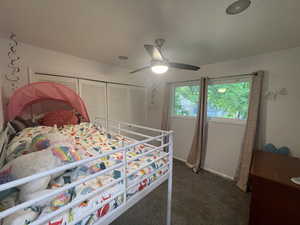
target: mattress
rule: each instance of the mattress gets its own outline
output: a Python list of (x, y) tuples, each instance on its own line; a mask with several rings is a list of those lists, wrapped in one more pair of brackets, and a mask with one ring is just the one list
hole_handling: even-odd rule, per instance
[[(15, 214), (4, 220), (4, 224), (28, 224), (71, 203), (76, 201), (86, 195), (90, 195), (100, 188), (104, 189), (95, 195), (57, 216), (46, 224), (51, 225), (66, 225), (73, 224), (75, 220), (82, 220), (75, 225), (87, 225), (92, 224), (97, 220), (120, 206), (124, 201), (124, 195), (122, 192), (124, 185), (122, 178), (126, 172), (128, 189), (126, 198), (128, 199), (142, 191), (160, 177), (168, 172), (168, 154), (160, 150), (152, 151), (153, 147), (142, 144), (129, 148), (126, 154), (126, 158), (128, 162), (126, 171), (121, 167), (108, 172), (64, 192), (47, 201), (44, 201)], [(56, 143), (55, 153), (54, 154), (66, 163), (99, 155), (136, 142), (136, 141), (122, 136), (105, 132), (92, 124), (88, 123), (83, 123), (78, 125), (70, 125), (60, 129), (47, 127), (31, 128), (24, 131), (15, 138), (10, 145), (18, 146), (21, 142), (24, 146), (24, 140), (31, 141), (31, 147), (34, 137), (38, 136), (40, 141), (34, 146), (47, 146), (46, 138), (42, 139), (41, 134), (55, 133), (68, 138), (72, 143), (72, 151), (66, 152), (63, 147)], [(63, 187), (68, 184), (83, 179), (92, 174), (96, 173), (112, 166), (116, 166), (124, 161), (122, 152), (117, 152), (67, 171), (51, 180), (47, 188), (39, 193), (42, 195), (55, 189)], [(12, 160), (19, 157), (24, 154), (28, 154), (28, 147), (22, 149), (16, 147), (15, 150), (11, 147), (8, 152), (8, 159)], [(73, 151), (74, 155), (69, 153)], [(84, 217), (85, 213), (89, 215)], [(103, 187), (109, 185), (107, 188)]]

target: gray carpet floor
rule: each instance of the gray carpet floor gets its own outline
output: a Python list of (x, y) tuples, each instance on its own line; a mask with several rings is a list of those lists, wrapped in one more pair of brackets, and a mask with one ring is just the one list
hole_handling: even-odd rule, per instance
[[(175, 160), (174, 165), (172, 216), (172, 225), (246, 225), (248, 221), (248, 216), (250, 195), (242, 192), (236, 187), (232, 181), (223, 178), (207, 172), (201, 172), (199, 175), (194, 173), (181, 162)], [(159, 187), (117, 219), (110, 225), (165, 225), (166, 201), (167, 183), (165, 182)]]

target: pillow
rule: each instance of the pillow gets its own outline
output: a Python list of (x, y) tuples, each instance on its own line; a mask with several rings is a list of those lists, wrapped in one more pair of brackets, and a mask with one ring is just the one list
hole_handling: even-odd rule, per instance
[(9, 139), (9, 127), (5, 128), (1, 133), (0, 131), (0, 144), (1, 142), (0, 147), (0, 168), (2, 168), (5, 162), (5, 160), (7, 153), (7, 147)]
[[(10, 167), (0, 172), (0, 185), (14, 180), (13, 175), (12, 177), (11, 172), (12, 168)], [(14, 187), (6, 190), (0, 191), (0, 201), (1, 201), (12, 194), (16, 192), (18, 190)]]
[(2, 200), (0, 202), (0, 211), (3, 211), (16, 205), (18, 198), (18, 192), (17, 191), (10, 194)]
[(72, 162), (81, 160), (81, 158), (79, 154), (74, 148), (73, 146), (69, 144), (64, 144), (66, 145), (58, 145), (51, 147), (52, 153), (62, 161), (65, 162)]
[(72, 138), (66, 135), (64, 135), (58, 132), (52, 132), (54, 133), (49, 133), (48, 132), (47, 137), (50, 141), (50, 145), (59, 144), (66, 144), (64, 143), (72, 144), (73, 142), (72, 143)]
[(15, 119), (9, 122), (12, 127), (13, 127), (16, 132), (19, 132), (27, 127), (25, 123), (24, 122), (17, 119)]
[(32, 222), (38, 217), (39, 213), (32, 210), (33, 209), (28, 208), (26, 209), (20, 210), (8, 216), (3, 219), (3, 224), (1, 225), (19, 225), (28, 224)]
[[(8, 170), (6, 169), (11, 168), (11, 174), (14, 178), (18, 179), (29, 176), (34, 174), (52, 169), (62, 165), (62, 162), (56, 157), (52, 153), (51, 149), (47, 149), (41, 151), (29, 153), (29, 154), (19, 156), (19, 157), (11, 161), (6, 165), (4, 167), (1, 171)], [(18, 187), (20, 190), (22, 195), (39, 191), (46, 189), (51, 179), (55, 177), (60, 175), (62, 173), (58, 173), (51, 176), (47, 176), (30, 182), (22, 185)]]
[(9, 123), (8, 121), (7, 126), (5, 130), (6, 135), (10, 138), (8, 139), (10, 139), (14, 138), (17, 133), (17, 132), (14, 128), (10, 122)]
[(68, 110), (57, 110), (59, 111), (55, 111), (47, 113), (46, 113), (40, 121), (40, 124), (46, 126), (52, 126), (57, 125), (57, 127), (63, 127), (63, 125), (68, 125), (72, 124), (73, 125), (78, 124), (78, 119), (75, 113), (75, 112)]
[(20, 117), (16, 117), (17, 120), (18, 118), (18, 120), (23, 122), (26, 126), (27, 127), (34, 127), (39, 125), (36, 123), (31, 119), (24, 119)]
[(71, 137), (60, 133), (52, 133), (47, 135), (47, 136), (50, 141), (50, 145), (49, 149), (51, 149), (52, 153), (62, 161), (62, 162), (67, 163), (78, 161), (82, 159), (85, 152), (82, 150), (78, 149), (77, 150), (73, 144), (73, 141)]
[(32, 127), (24, 129), (22, 132), (18, 133), (18, 134), (10, 143), (7, 149), (6, 155), (6, 159), (8, 162), (20, 156), (20, 155), (24, 155), (35, 151), (39, 151), (48, 148), (50, 145), (50, 138), (54, 139), (55, 142), (57, 138), (56, 138), (55, 134), (59, 134), (57, 128), (55, 127), (37, 126), (39, 127)]
[(1, 171), (0, 172), (0, 185), (11, 181), (14, 180), (11, 174), (12, 167), (10, 167)]
[(25, 140), (20, 140), (15, 142), (11, 142), (11, 143), (8, 147), (7, 152), (6, 159), (8, 162), (20, 156), (21, 155), (29, 153), (30, 139), (23, 139)]
[[(54, 191), (50, 189), (46, 189), (41, 191), (25, 194), (27, 195), (21, 195), (19, 196), (19, 200), (20, 202), (24, 202), (35, 199), (50, 193)], [(49, 198), (38, 202), (31, 206), (38, 207), (43, 207), (50, 204), (52, 200), (52, 198)]]
[(47, 135), (45, 134), (39, 134), (37, 135), (32, 139), (30, 147), (32, 151), (38, 151), (48, 148), (50, 145), (50, 141)]
[[(15, 137), (11, 142), (8, 147), (6, 155), (6, 161), (8, 162), (22, 155), (29, 154), (29, 153), (46, 149), (52, 145), (56, 143), (71, 143), (71, 139), (68, 137), (61, 134), (57, 132), (55, 128), (51, 128), (51, 130), (45, 129), (50, 127), (44, 127), (40, 126), (33, 129), (28, 130), (28, 128), (22, 131), (19, 136)], [(51, 133), (46, 133), (49, 132)]]
[[(65, 205), (70, 202), (72, 196), (72, 192), (70, 191), (66, 191), (64, 192), (57, 195), (58, 196), (48, 198), (44, 200), (40, 201), (33, 205), (35, 207), (43, 208), (50, 205), (53, 207), (57, 208)], [(22, 202), (24, 202), (38, 198), (43, 196), (49, 194), (55, 190), (52, 189), (45, 189), (47, 190), (37, 191), (39, 192), (30, 193), (24, 196), (20, 196), (19, 200)]]
[(13, 127), (16, 132), (19, 132), (28, 127), (33, 127), (37, 125), (37, 124), (30, 120), (26, 120), (22, 118), (17, 116), (14, 120), (10, 121), (9, 124)]
[(32, 115), (32, 119), (33, 123), (39, 124), (39, 122), (41, 119), (45, 114), (43, 113), (39, 113), (41, 114), (34, 114)]
[(263, 148), (263, 151), (268, 152), (284, 155), (289, 155), (290, 150), (289, 148), (284, 146), (277, 149), (273, 144), (269, 143), (270, 144), (265, 144)]

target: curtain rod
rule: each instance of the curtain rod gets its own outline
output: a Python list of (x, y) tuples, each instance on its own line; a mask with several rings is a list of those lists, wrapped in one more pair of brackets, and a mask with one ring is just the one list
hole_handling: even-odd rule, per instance
[(123, 85), (138, 87), (146, 88), (145, 87), (145, 86), (130, 84), (114, 82), (99, 80), (92, 79), (80, 77), (75, 76), (71, 76), (56, 74), (44, 73), (38, 72), (34, 72), (34, 74), (40, 75), (44, 75), (58, 77), (70, 78), (79, 79), (90, 81), (106, 83), (112, 84)]
[[(223, 79), (240, 78), (252, 76), (255, 76), (259, 73), (257, 72), (252, 72), (254, 73), (243, 74), (233, 75), (229, 75), (214, 77), (208, 77), (209, 80), (219, 80)], [(202, 79), (194, 79), (190, 80), (178, 81), (172, 82), (168, 82), (168, 84), (174, 84), (178, 83), (187, 82), (199, 81)]]

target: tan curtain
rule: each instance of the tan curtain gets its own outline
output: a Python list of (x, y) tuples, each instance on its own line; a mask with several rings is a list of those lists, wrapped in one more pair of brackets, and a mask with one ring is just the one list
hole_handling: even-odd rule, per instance
[(164, 88), (163, 105), (162, 118), (161, 125), (161, 129), (164, 130), (169, 130), (169, 122), (170, 106), (170, 102), (171, 88), (171, 84), (169, 83), (167, 83)]
[(252, 82), (249, 102), (248, 117), (243, 141), (242, 148), (239, 165), (237, 170), (236, 177), (237, 185), (242, 191), (247, 191), (247, 189), (249, 174), (255, 142), (257, 141), (257, 133), (259, 119), (259, 115), (261, 100), (262, 90), (263, 76), (263, 72), (259, 72), (252, 78)]
[(196, 125), (194, 135), (190, 152), (188, 156), (186, 164), (193, 169), (194, 172), (198, 172), (203, 166), (204, 157), (206, 148), (207, 132), (207, 96), (208, 82), (208, 78), (204, 77), (200, 79), (199, 108), (196, 121)]

